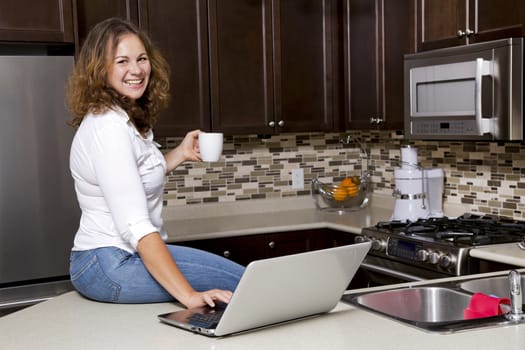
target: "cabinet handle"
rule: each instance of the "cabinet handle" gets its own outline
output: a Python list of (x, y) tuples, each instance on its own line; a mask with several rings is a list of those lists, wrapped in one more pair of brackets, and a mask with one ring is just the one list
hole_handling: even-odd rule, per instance
[(378, 117), (370, 117), (370, 122), (371, 124), (375, 124), (379, 125), (379, 124), (383, 123), (384, 120), (382, 118)]
[(229, 258), (230, 256), (230, 251), (227, 250), (223, 252), (223, 256), (226, 258)]
[(465, 31), (461, 30), (458, 30), (457, 35), (461, 38), (465, 36), (469, 37), (470, 36), (476, 33), (472, 30), (467, 28)]
[[(268, 124), (269, 127), (274, 128), (275, 128), (276, 124), (275, 121), (270, 121)], [(279, 127), (283, 127), (285, 124), (284, 120), (280, 120), (277, 124)]]
[(268, 244), (269, 248), (271, 248), (271, 249), (275, 248), (276, 244), (274, 241), (270, 241)]

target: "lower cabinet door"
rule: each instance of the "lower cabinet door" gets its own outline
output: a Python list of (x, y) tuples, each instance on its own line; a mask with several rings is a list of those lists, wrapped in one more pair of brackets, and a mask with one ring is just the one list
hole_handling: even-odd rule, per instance
[(248, 236), (243, 236), (220, 238), (214, 239), (198, 240), (179, 242), (175, 245), (180, 245), (187, 246), (203, 250), (222, 256), (245, 266), (251, 261), (261, 259), (266, 257), (264, 235), (246, 235)]
[(252, 261), (262, 259), (328, 248), (353, 243), (353, 239), (354, 235), (348, 233), (325, 229), (293, 231), (266, 234), (261, 234), (209, 239), (178, 242), (173, 244), (192, 247), (210, 252), (222, 256), (245, 266)]

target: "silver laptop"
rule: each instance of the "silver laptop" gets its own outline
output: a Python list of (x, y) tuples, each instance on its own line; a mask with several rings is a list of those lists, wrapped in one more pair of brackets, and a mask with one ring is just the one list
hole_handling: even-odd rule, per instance
[(248, 265), (231, 299), (229, 304), (219, 305), (214, 308), (206, 307), (182, 310), (158, 315), (160, 320), (171, 325), (208, 336), (222, 336), (327, 312), (333, 309), (340, 299), (370, 248), (370, 242), (350, 245), (254, 261)]

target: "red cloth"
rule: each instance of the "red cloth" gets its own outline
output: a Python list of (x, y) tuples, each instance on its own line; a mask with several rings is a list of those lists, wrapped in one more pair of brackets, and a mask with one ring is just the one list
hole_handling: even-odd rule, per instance
[(510, 305), (510, 298), (501, 298), (484, 294), (485, 293), (475, 293), (472, 297), (469, 305), (464, 311), (464, 319), (470, 319), (488, 317), (504, 314), (500, 306), (504, 304)]

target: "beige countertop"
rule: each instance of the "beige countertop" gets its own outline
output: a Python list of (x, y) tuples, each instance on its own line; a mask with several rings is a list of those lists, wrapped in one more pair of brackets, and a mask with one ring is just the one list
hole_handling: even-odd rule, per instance
[(413, 349), (463, 349), (490, 350), (504, 348), (510, 350), (525, 349), (525, 325), (487, 328), (444, 335), (426, 332), (356, 308), (340, 302), (334, 310), (326, 314), (218, 339), (196, 335), (159, 322), (156, 318), (158, 314), (178, 309), (177, 305), (170, 303), (126, 305), (99, 303), (84, 299), (75, 292), (70, 292), (63, 295), (12, 314), (0, 318), (0, 347), (4, 350), (33, 349), (47, 350), (94, 349), (156, 349), (196, 349), (219, 350), (248, 349), (329, 349), (333, 350), (344, 349), (398, 349), (402, 350)]
[(166, 207), (163, 213), (165, 229), (168, 233), (168, 242), (174, 242), (188, 240), (203, 239), (263, 233), (270, 233), (321, 228), (330, 228), (348, 232), (359, 233), (363, 227), (371, 226), (380, 221), (389, 220), (392, 213), (391, 204), (386, 200), (393, 201), (389, 198), (373, 198), (370, 205), (357, 211), (348, 211), (341, 215), (336, 212), (322, 211), (316, 208), (310, 196), (304, 196), (285, 199), (252, 200), (248, 201), (205, 204), (197, 206), (173, 207)]
[[(215, 339), (192, 334), (161, 323), (155, 318), (159, 314), (178, 309), (177, 304), (169, 303), (134, 305), (119, 305), (94, 302), (84, 299), (75, 292), (71, 292), (12, 314), (0, 318), (0, 349), (131, 349), (211, 349), (326, 349), (430, 349), (457, 348), (482, 350), (502, 348), (525, 349), (525, 325), (483, 329), (446, 335), (428, 333), (340, 302), (331, 313), (311, 318), (223, 338)], [(230, 236), (318, 228), (330, 228), (343, 231), (359, 233), (362, 227), (374, 225), (378, 221), (389, 219), (392, 212), (392, 201), (388, 198), (374, 197), (370, 206), (362, 210), (341, 215), (317, 210), (310, 198), (295, 197), (291, 199), (224, 203), (178, 208), (166, 208), (164, 214), (170, 242)], [(514, 250), (512, 246), (503, 245), (499, 247), (475, 249), (474, 256), (525, 266), (523, 252)], [(445, 213), (451, 216), (462, 214), (461, 208), (446, 208)]]
[(481, 259), (504, 263), (506, 264), (525, 267), (525, 251), (519, 248), (516, 243), (510, 243), (506, 244), (502, 244), (479, 248), (472, 249), (470, 252), (470, 256), (475, 257)]

